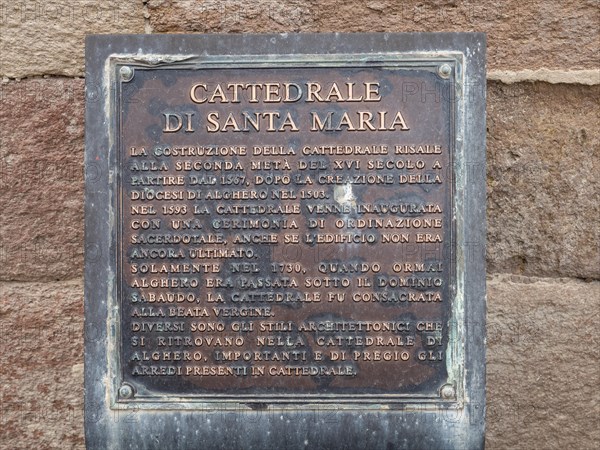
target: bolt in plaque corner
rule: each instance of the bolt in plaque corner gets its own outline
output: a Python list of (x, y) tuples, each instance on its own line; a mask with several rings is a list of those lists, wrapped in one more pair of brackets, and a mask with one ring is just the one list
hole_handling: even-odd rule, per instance
[(442, 399), (447, 400), (452, 400), (456, 399), (456, 391), (455, 387), (451, 384), (444, 384), (440, 389), (440, 395)]
[(122, 82), (128, 82), (132, 80), (134, 76), (134, 70), (132, 67), (128, 66), (121, 66), (119, 70), (120, 77)]
[(119, 398), (120, 399), (131, 399), (133, 398), (135, 394), (135, 390), (132, 385), (131, 385), (127, 383), (123, 383), (119, 388), (118, 392)]
[(452, 72), (452, 68), (450, 64), (444, 63), (438, 67), (438, 74), (441, 78), (446, 79), (447, 79), (451, 76)]

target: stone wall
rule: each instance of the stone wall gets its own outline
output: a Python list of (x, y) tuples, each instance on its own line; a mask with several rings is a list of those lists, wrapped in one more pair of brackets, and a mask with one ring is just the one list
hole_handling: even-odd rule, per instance
[(94, 33), (132, 33), (484, 31), (488, 33), (488, 242), (488, 368), (487, 445), (489, 449), (600, 448), (600, 264), (599, 245), (600, 137), (599, 6), (596, 0), (478, 2), (455, 0), (430, 1), (280, 0), (104, 0), (43, 0), (27, 2), (0, 0), (0, 347), (0, 449), (83, 448), (83, 273), (84, 35)]

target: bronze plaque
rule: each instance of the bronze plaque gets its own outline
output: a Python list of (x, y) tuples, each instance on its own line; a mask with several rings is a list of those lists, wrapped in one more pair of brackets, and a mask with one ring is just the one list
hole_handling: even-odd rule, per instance
[(369, 62), (355, 56), (334, 61), (316, 57), (268, 61), (210, 61), (190, 67), (184, 63), (161, 66), (130, 62), (114, 65), (119, 82), (115, 99), (118, 118), (118, 167), (117, 254), (120, 402), (177, 398), (209, 400), (287, 401), (302, 399), (375, 402), (414, 399), (450, 400), (456, 398), (457, 378), (451, 375), (461, 355), (455, 344), (456, 275), (453, 216), (455, 119), (454, 83), (459, 61), (446, 58), (389, 59)]

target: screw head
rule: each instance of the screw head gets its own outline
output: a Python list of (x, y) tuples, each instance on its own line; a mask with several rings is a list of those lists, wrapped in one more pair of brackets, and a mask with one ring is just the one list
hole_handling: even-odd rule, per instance
[(438, 74), (443, 78), (447, 78), (451, 75), (452, 71), (452, 67), (448, 64), (442, 64), (438, 69)]
[(119, 389), (118, 393), (121, 398), (123, 398), (128, 399), (133, 397), (134, 393), (133, 387), (131, 385), (127, 384), (123, 384)]
[(131, 80), (132, 79), (134, 74), (134, 70), (131, 67), (127, 66), (121, 66), (120, 71), (121, 79), (126, 82)]
[(445, 399), (451, 399), (455, 398), (456, 394), (455, 388), (451, 385), (449, 384), (445, 384), (447, 385), (442, 386), (440, 390), (441, 397)]

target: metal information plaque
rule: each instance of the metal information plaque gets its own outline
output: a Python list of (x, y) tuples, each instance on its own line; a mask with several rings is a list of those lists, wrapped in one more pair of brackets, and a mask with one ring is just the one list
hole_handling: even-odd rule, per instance
[[(292, 447), (340, 448), (396, 446), (400, 448), (479, 448), (483, 445), (484, 377), (485, 249), (484, 37), (477, 34), (392, 34), (384, 35), (140, 36), (93, 36), (87, 41), (86, 190), (86, 431), (88, 448), (197, 448), (200, 442), (208, 448)], [(158, 417), (165, 424), (159, 431), (152, 427)]]

